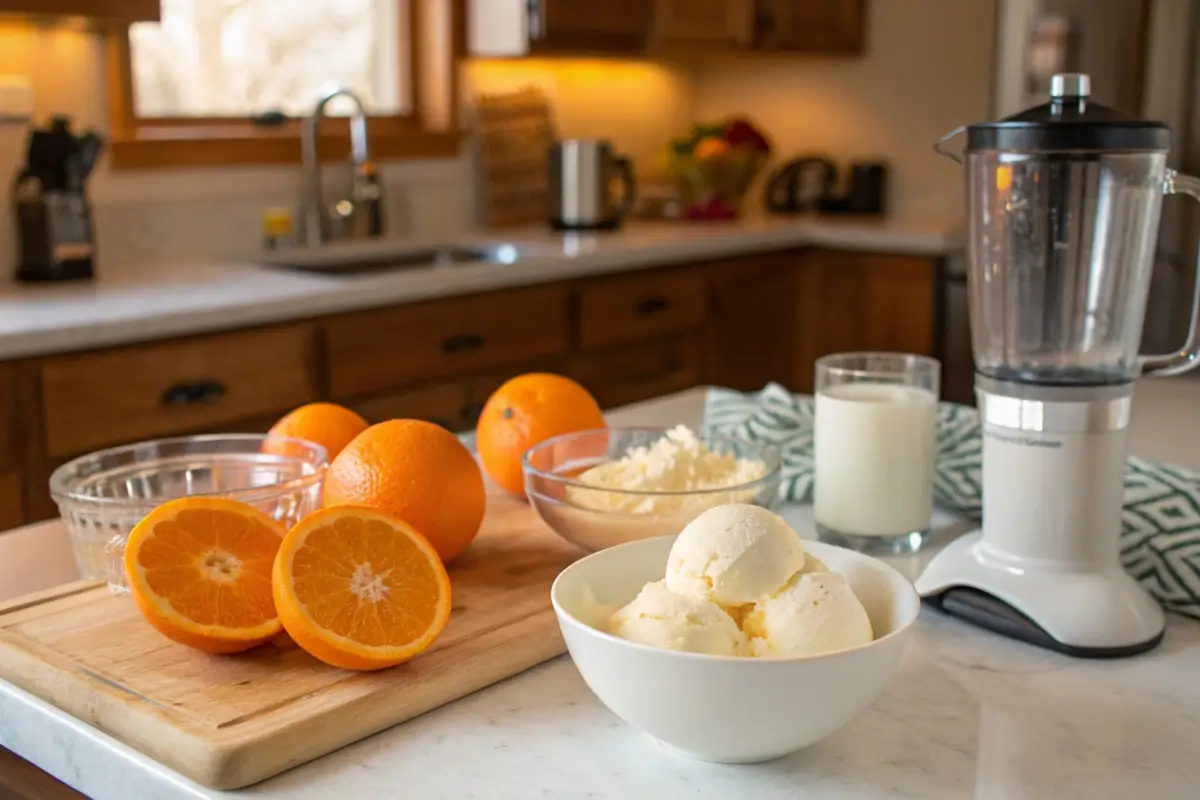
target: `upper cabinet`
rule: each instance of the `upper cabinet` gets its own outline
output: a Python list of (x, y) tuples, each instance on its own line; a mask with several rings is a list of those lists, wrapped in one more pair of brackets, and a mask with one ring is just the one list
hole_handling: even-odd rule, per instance
[(546, 54), (569, 55), (605, 54), (630, 56), (681, 51), (802, 52), (840, 54), (859, 54), (863, 49), (866, 0), (469, 0), (468, 45), (472, 56), (507, 57)]
[(543, 54), (613, 54), (636, 55), (644, 51), (654, 10), (651, 0), (469, 0), (468, 46), (473, 55), (502, 57)]
[(654, 4), (654, 14), (651, 37), (652, 44), (667, 47), (700, 48), (749, 48), (753, 46), (755, 36), (756, 0), (658, 0)]
[(160, 7), (159, 0), (0, 0), (0, 13), (15, 13), (60, 16), (72, 16), (103, 20), (126, 21), (156, 21), (160, 19)]
[(757, 0), (758, 8), (756, 23), (757, 34), (756, 41), (758, 48), (765, 50), (841, 53), (860, 53), (863, 49), (866, 0)]

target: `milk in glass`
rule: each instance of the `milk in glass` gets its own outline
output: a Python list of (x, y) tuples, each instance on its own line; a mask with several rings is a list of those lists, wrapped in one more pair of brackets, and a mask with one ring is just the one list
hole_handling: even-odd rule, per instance
[(839, 533), (860, 536), (887, 536), (927, 530), (932, 513), (937, 397), (932, 391), (916, 386), (884, 383), (858, 382), (828, 386), (819, 390), (815, 399), (815, 479), (814, 512), (816, 522)]

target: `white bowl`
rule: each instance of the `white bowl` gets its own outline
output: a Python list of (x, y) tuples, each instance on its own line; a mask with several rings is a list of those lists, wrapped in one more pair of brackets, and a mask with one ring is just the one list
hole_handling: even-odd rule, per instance
[(552, 586), (551, 597), (567, 647), (582, 677), (597, 697), (619, 717), (679, 753), (701, 760), (728, 763), (752, 763), (775, 759), (822, 740), (841, 728), (879, 695), (896, 670), (921, 606), (910, 580), (879, 560), (837, 546), (805, 541), (805, 548), (832, 569), (844, 574), (869, 615), (877, 639), (861, 648), (820, 656), (760, 659), (703, 655), (654, 648), (620, 639), (594, 628), (613, 607), (630, 602), (646, 582), (662, 579), (674, 536), (632, 542), (597, 552), (564, 569)]

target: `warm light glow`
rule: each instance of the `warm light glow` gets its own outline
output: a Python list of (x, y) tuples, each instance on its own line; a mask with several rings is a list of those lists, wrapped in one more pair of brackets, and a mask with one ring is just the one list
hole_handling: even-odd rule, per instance
[(1012, 179), (1012, 168), (1008, 165), (999, 165), (996, 170), (996, 181), (997, 189), (1002, 192), (1006, 192), (1010, 190)]

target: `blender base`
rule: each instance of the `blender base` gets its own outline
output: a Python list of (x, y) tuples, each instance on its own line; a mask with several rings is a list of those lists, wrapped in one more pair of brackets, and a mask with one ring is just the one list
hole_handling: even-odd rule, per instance
[(1118, 565), (1095, 572), (1057, 569), (1050, 565), (1022, 566), (990, 560), (982, 541), (982, 531), (968, 533), (951, 543), (933, 559), (915, 583), (918, 593), (934, 607), (994, 632), (1070, 656), (1084, 658), (1123, 658), (1150, 651), (1162, 641), (1166, 620), (1160, 606)]

